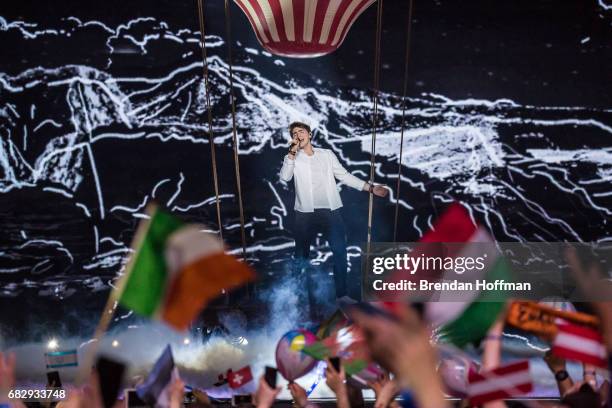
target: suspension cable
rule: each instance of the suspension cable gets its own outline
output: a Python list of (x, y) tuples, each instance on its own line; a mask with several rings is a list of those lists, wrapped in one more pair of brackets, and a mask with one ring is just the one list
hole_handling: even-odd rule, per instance
[(206, 104), (208, 115), (208, 133), (211, 152), (211, 156), (213, 179), (215, 193), (217, 218), (219, 234), (220, 239), (223, 240), (223, 236), (220, 205), (218, 179), (215, 146), (212, 122), (212, 114), (210, 96), (210, 90), (208, 70), (206, 45), (205, 40), (205, 24), (203, 0), (197, 0), (201, 42), (201, 47), (203, 67), (203, 74), (206, 98)]
[[(378, 113), (378, 102), (380, 63), (380, 46), (382, 26), (382, 20), (383, 0), (378, 0), (376, 33), (375, 46), (374, 76), (373, 99), (372, 133), (371, 150), (370, 176), (369, 181), (370, 185), (374, 184), (375, 168), (376, 142), (377, 115)], [(366, 266), (369, 259), (370, 247), (371, 241), (373, 210), (373, 193), (369, 192), (368, 215), (367, 246), (367, 257)]]
[(410, 50), (411, 31), (413, 7), (413, 0), (409, 0), (409, 4), (408, 19), (406, 39), (405, 58), (404, 81), (403, 85), (402, 106), (401, 129), (400, 144), (400, 148), (398, 160), (398, 170), (396, 190), (395, 214), (394, 219), (393, 242), (397, 242), (397, 230), (399, 211), (401, 180), (402, 161), (403, 153), (403, 146), (405, 123), (405, 118), (406, 100), (408, 81), (408, 73)]
[(236, 182), (239, 206), (239, 211), (241, 231), (241, 238), (243, 259), (246, 263), (246, 243), (243, 205), (241, 185), (240, 171), (238, 149), (238, 145), (236, 125), (235, 100), (233, 82), (232, 53), (231, 26), (231, 20), (229, 0), (225, 0), (225, 10), (226, 30), (228, 59), (230, 86), (230, 96), (232, 120), (232, 129), (233, 151), (236, 178)]

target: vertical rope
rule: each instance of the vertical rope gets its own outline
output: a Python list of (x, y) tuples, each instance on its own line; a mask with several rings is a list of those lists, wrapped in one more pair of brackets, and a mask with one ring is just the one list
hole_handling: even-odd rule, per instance
[(398, 172), (396, 190), (396, 197), (394, 223), (393, 242), (397, 242), (397, 230), (399, 211), (399, 206), (401, 182), (402, 159), (405, 122), (406, 94), (407, 94), (408, 78), (409, 55), (410, 49), (411, 30), (413, 7), (413, 0), (409, 0), (409, 4), (408, 19), (406, 39), (405, 60), (404, 79), (402, 101), (401, 135), (400, 138), (400, 149), (398, 161)]
[(211, 151), (211, 155), (213, 178), (216, 201), (217, 220), (220, 240), (223, 240), (223, 236), (220, 205), (218, 179), (214, 139), (212, 123), (212, 115), (210, 97), (210, 90), (208, 73), (207, 56), (205, 40), (205, 24), (203, 0), (197, 0), (201, 42), (201, 47), (203, 66), (203, 75), (205, 87), (206, 99), (206, 105), (208, 113), (208, 126), (209, 142)]
[[(369, 182), (372, 186), (374, 182), (375, 170), (376, 140), (376, 130), (378, 107), (379, 78), (380, 64), (380, 46), (382, 26), (382, 20), (383, 0), (378, 0), (376, 33), (375, 46), (374, 77), (373, 102), (372, 132), (371, 151), (370, 176)], [(372, 228), (373, 208), (373, 193), (369, 193), (368, 214), (367, 248), (366, 261), (366, 265), (368, 265), (369, 261)]]
[(230, 86), (230, 94), (232, 121), (232, 128), (233, 152), (235, 169), (237, 190), (239, 205), (239, 211), (241, 230), (241, 236), (243, 260), (246, 262), (246, 243), (244, 221), (244, 215), (241, 185), (240, 171), (238, 151), (238, 145), (236, 125), (235, 104), (233, 81), (232, 54), (231, 25), (231, 20), (229, 0), (225, 0), (225, 8), (226, 30), (227, 43)]

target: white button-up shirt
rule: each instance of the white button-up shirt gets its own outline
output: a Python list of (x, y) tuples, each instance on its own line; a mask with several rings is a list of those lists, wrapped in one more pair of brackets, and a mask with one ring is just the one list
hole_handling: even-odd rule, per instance
[(315, 208), (328, 208), (332, 210), (342, 207), (342, 203), (335, 179), (348, 186), (362, 191), (366, 182), (349, 173), (340, 163), (332, 150), (320, 148), (313, 148), (314, 156), (309, 156), (300, 149), (293, 160), (286, 154), (280, 173), (280, 179), (287, 182), (294, 178), (296, 197), (294, 209), (301, 212), (313, 212)]

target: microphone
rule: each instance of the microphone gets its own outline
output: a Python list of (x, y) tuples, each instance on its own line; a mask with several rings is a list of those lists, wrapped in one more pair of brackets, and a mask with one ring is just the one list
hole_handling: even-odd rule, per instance
[[(299, 143), (297, 143), (292, 140), (290, 143), (289, 148), (289, 153), (297, 154), (297, 150), (300, 150), (299, 149)], [(295, 151), (294, 152), (294, 147), (297, 145), (298, 145), (298, 149), (295, 149)]]

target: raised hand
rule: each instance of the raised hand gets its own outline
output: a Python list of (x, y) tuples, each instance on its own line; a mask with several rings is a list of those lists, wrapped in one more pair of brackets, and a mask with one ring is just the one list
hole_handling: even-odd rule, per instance
[(373, 194), (380, 197), (384, 197), (388, 194), (388, 190), (386, 186), (380, 185), (375, 185), (373, 188)]
[(307, 395), (305, 389), (295, 382), (288, 383), (288, 388), (295, 402), (295, 405), (299, 408), (305, 408), (308, 404), (308, 400)]
[(180, 408), (183, 406), (184, 394), (184, 390), (185, 384), (180, 378), (176, 378), (172, 383), (170, 387), (170, 408)]
[(280, 386), (274, 389), (270, 387), (266, 381), (264, 376), (261, 376), (259, 380), (258, 388), (253, 397), (254, 403), (257, 408), (266, 408), (271, 407), (281, 390)]
[(583, 295), (595, 300), (591, 304), (601, 320), (601, 329), (608, 352), (612, 352), (612, 299), (612, 282), (601, 278), (601, 267), (597, 262), (593, 262), (589, 265), (583, 265), (579, 258), (576, 250), (573, 246), (569, 246), (565, 252), (565, 257), (570, 267), (570, 271), (577, 285), (583, 293)]
[(328, 358), (327, 362), (326, 375), (326, 383), (329, 387), (333, 391), (337, 394), (343, 390), (346, 390), (346, 376), (345, 371), (343, 366), (340, 367), (340, 371), (336, 371)]
[(374, 406), (376, 408), (386, 408), (400, 391), (399, 387), (395, 381), (390, 379), (389, 375), (385, 372), (381, 377), (374, 381), (367, 384), (373, 389), (376, 399)]
[(409, 388), (413, 391), (419, 407), (424, 408), (449, 406), (443, 397), (441, 381), (435, 370), (437, 359), (436, 354), (429, 342), (429, 333), (421, 322), (416, 311), (409, 307), (398, 309), (398, 322), (382, 317), (369, 315), (359, 311), (355, 311), (350, 318), (363, 330), (372, 358), (384, 367), (394, 373), (401, 388)]
[(15, 383), (15, 374), (16, 358), (14, 353), (5, 354), (0, 351), (0, 402), (7, 398), (7, 393), (14, 387)]
[(300, 147), (299, 144), (300, 142), (296, 133), (292, 138), (289, 149), (289, 154), (291, 155), (295, 155), (297, 151), (298, 151)]
[(337, 407), (349, 407), (348, 393), (346, 385), (346, 376), (345, 371), (343, 365), (340, 366), (340, 371), (336, 371), (333, 365), (329, 359), (327, 360), (326, 377), (326, 383), (331, 390), (336, 394), (337, 402)]
[(566, 370), (566, 360), (553, 354), (549, 351), (544, 355), (543, 359), (553, 374), (557, 373), (557, 372), (562, 370)]

